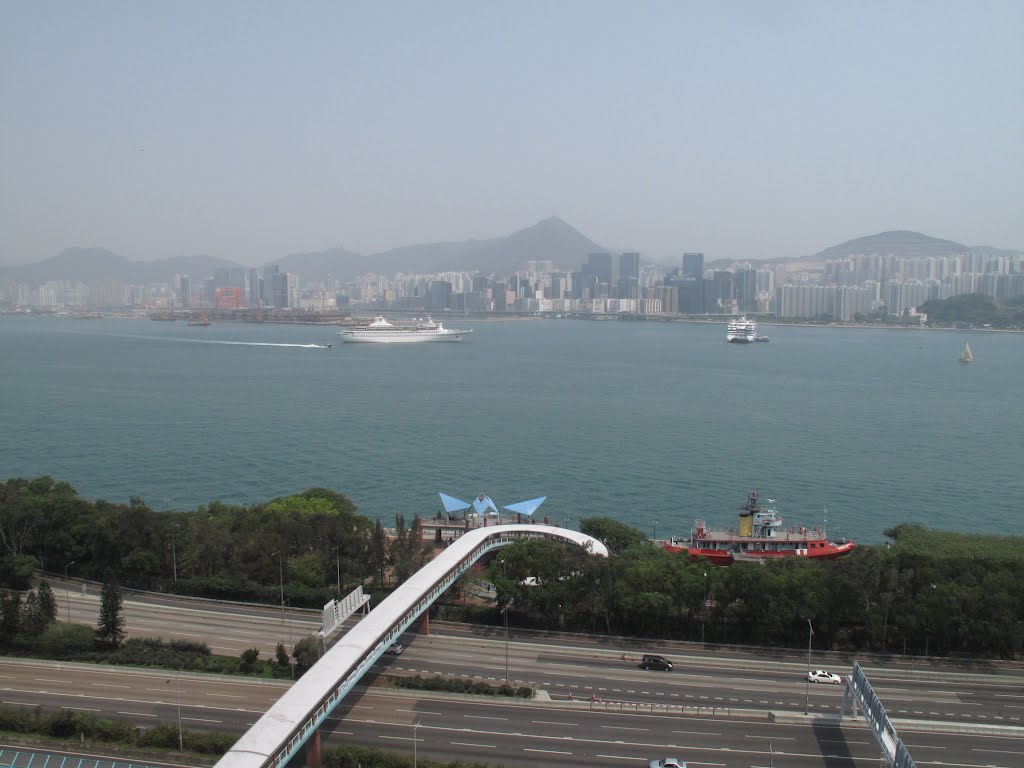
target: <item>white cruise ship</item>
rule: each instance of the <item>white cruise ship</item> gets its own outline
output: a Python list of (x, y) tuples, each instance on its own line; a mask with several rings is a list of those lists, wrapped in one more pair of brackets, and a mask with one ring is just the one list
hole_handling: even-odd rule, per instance
[(727, 341), (737, 343), (749, 343), (754, 342), (757, 338), (757, 323), (744, 316), (740, 318), (731, 320), (728, 324), (727, 329)]
[(342, 330), (339, 334), (344, 342), (379, 343), (459, 342), (473, 330), (445, 329), (442, 323), (435, 323), (429, 316), (425, 322), (410, 326), (396, 326), (379, 316), (370, 323), (364, 326)]

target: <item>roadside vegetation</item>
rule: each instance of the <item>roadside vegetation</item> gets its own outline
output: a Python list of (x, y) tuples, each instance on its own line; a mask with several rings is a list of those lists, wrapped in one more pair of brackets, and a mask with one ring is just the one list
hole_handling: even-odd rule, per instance
[[(612, 558), (591, 557), (581, 548), (546, 540), (523, 541), (502, 549), (474, 571), (496, 587), (494, 602), (467, 599), (458, 582), (433, 610), (440, 617), (519, 627), (715, 643), (805, 648), (810, 619), (817, 649), (972, 658), (1020, 658), (1024, 640), (1024, 538), (945, 533), (905, 524), (886, 530), (887, 546), (861, 546), (839, 560), (824, 563), (795, 558), (719, 568), (656, 548), (641, 531), (607, 518), (582, 519), (580, 528), (608, 544)], [(276, 659), (261, 659), (251, 651), (223, 662), (200, 650), (122, 639), (116, 623), (118, 591), (105, 596), (96, 628), (76, 629), (56, 622), (56, 602), (48, 585), (21, 595), (39, 568), (138, 588), (279, 604), (282, 587), (287, 604), (317, 607), (360, 584), (382, 595), (413, 573), (430, 555), (431, 544), (423, 542), (418, 517), (409, 524), (399, 515), (389, 536), (379, 523), (362, 517), (344, 495), (320, 488), (251, 507), (211, 504), (190, 512), (153, 512), (138, 498), (125, 505), (80, 499), (69, 485), (46, 477), (33, 480), (12, 479), (0, 486), (0, 587), (7, 587), (0, 602), (0, 646), (12, 652), (52, 653), (51, 658), (82, 658), (75, 654), (131, 654), (134, 659), (167, 657), (176, 668), (212, 671), (220, 663), (244, 674), (284, 676), (288, 652), (280, 648)], [(305, 638), (293, 649), (298, 675), (324, 652), (315, 638)]]
[[(35, 740), (42, 738), (70, 749), (80, 749), (84, 746), (105, 745), (133, 748), (155, 754), (176, 755), (186, 753), (220, 757), (237, 741), (237, 734), (218, 732), (198, 732), (178, 729), (177, 725), (163, 724), (148, 728), (137, 728), (130, 722), (99, 717), (89, 713), (66, 710), (55, 712), (0, 706), (0, 734)], [(322, 765), (326, 768), (408, 768), (414, 764), (413, 757), (373, 748), (348, 746), (323, 750)], [(486, 764), (459, 761), (438, 762), (420, 758), (416, 764), (425, 768), (486, 768)]]
[(384, 675), (378, 676), (374, 682), (376, 686), (384, 687), (488, 696), (500, 696), (531, 699), (533, 695), (533, 689), (527, 686), (495, 685), (480, 681), (474, 681), (461, 678), (448, 678), (439, 676), (423, 677), (418, 674), (414, 676)]

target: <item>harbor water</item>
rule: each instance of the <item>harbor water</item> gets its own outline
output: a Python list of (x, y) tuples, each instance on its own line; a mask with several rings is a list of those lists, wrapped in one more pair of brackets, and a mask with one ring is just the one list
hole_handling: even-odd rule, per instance
[(183, 321), (4, 317), (0, 319), (0, 399), (3, 415), (0, 468), (4, 478), (49, 475), (69, 482), (85, 498), (125, 502), (135, 495), (155, 509), (190, 510), (214, 500), (250, 505), (319, 485), (348, 495), (363, 514), (390, 524), (396, 513), (434, 515), (440, 507), (438, 491), (469, 501), (484, 491), (500, 506), (547, 496), (537, 515), (576, 528), (583, 517), (610, 516), (660, 538), (688, 534), (696, 518), (716, 527), (732, 526), (751, 488), (771, 500), (789, 524), (826, 526), (830, 535), (879, 544), (887, 527), (906, 522), (970, 532), (1017, 533), (1024, 508), (1024, 334), (971, 333), (973, 364), (958, 363), (966, 332), (777, 326), (760, 326), (771, 344), (727, 345), (724, 324), (551, 320), (486, 321), (444, 317), (445, 326), (475, 329), (462, 344), (341, 345), (336, 327), (231, 323), (189, 328)]

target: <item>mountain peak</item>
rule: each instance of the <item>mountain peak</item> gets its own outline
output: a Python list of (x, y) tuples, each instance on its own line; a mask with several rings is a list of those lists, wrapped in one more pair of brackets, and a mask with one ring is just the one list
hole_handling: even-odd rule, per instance
[(967, 246), (956, 242), (932, 237), (910, 230), (892, 230), (847, 241), (823, 250), (810, 258), (814, 259), (841, 258), (852, 255), (868, 254), (893, 255), (903, 258), (920, 258), (948, 256), (966, 253), (971, 249)]

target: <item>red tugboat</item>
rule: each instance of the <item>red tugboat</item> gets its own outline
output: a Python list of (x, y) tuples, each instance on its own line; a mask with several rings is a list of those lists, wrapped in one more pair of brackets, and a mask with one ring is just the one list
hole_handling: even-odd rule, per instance
[(663, 548), (671, 552), (687, 552), (694, 562), (705, 556), (714, 565), (728, 565), (738, 561), (759, 561), (789, 557), (800, 557), (834, 559), (849, 552), (855, 547), (855, 543), (844, 539), (829, 541), (823, 529), (797, 526), (782, 530), (783, 520), (773, 508), (762, 509), (758, 502), (758, 492), (751, 491), (747, 504), (741, 507), (738, 530), (710, 530), (703, 520), (697, 520), (692, 537), (688, 542), (665, 543)]

